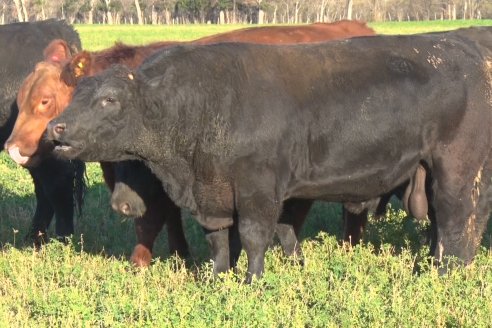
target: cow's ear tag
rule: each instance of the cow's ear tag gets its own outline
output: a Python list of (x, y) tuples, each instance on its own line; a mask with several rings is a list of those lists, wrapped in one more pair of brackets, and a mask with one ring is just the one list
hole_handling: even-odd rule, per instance
[(84, 75), (84, 67), (85, 65), (83, 61), (79, 61), (77, 64), (75, 69), (74, 70), (75, 77), (78, 78)]
[(132, 73), (130, 73), (129, 72), (128, 77), (130, 80), (134, 80), (134, 77)]

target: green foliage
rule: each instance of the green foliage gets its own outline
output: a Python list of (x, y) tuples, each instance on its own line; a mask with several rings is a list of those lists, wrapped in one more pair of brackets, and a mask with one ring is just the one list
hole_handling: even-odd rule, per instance
[(135, 25), (131, 26), (127, 25), (76, 25), (76, 29), (79, 33), (81, 37), (83, 47), (88, 50), (94, 51), (110, 47), (117, 41), (121, 41), (130, 44), (140, 45), (158, 41), (187, 41), (192, 40), (209, 35), (228, 31), (247, 26), (245, 25), (154, 25), (156, 26), (147, 25), (139, 26)]
[(5, 246), (0, 255), (0, 323), (16, 322), (24, 326), (46, 326), (165, 327), (171, 326), (186, 327), (301, 327), (381, 327), (450, 326), (487, 327), (492, 313), (492, 254), (481, 252), (472, 267), (456, 269), (449, 275), (440, 277), (432, 267), (418, 276), (411, 273), (416, 257), (406, 249), (397, 256), (387, 248), (357, 247), (348, 250), (340, 246), (334, 237), (321, 232), (317, 238), (302, 243), (306, 260), (304, 268), (286, 260), (277, 246), (267, 253), (267, 271), (264, 277), (248, 286), (239, 282), (247, 266), (243, 255), (237, 274), (229, 273), (214, 279), (211, 275), (211, 263), (204, 262), (190, 269), (185, 262), (174, 257), (159, 261), (148, 269), (134, 269), (125, 261), (112, 257), (108, 258), (77, 251), (73, 245), (65, 246), (57, 242), (50, 243), (39, 252), (29, 249), (20, 250)]
[[(167, 237), (164, 230), (156, 243), (154, 264), (148, 269), (134, 269), (127, 260), (136, 241), (132, 220), (120, 217), (110, 209), (108, 189), (103, 185), (99, 164), (88, 163), (89, 189), (83, 216), (76, 219), (76, 234), (67, 246), (54, 241), (37, 251), (23, 241), (36, 205), (31, 180), (26, 170), (17, 166), (3, 153), (0, 158), (0, 240), (4, 244), (0, 250), (0, 327), (20, 326), (57, 327), (320, 327), (489, 327), (492, 320), (492, 220), (482, 242), (482, 247), (473, 264), (466, 268), (458, 268), (441, 277), (426, 257), (426, 224), (418, 223), (399, 209), (399, 203), (394, 201), (383, 220), (370, 219), (364, 243), (356, 247), (340, 246), (341, 230), (341, 208), (339, 204), (316, 203), (302, 231), (305, 264), (303, 268), (294, 260), (285, 258), (277, 245), (267, 251), (265, 276), (248, 287), (242, 283), (247, 265), (246, 255), (242, 254), (236, 274), (230, 272), (214, 279), (207, 246), (201, 228), (186, 211), (183, 218), (192, 256), (185, 260), (170, 256), (167, 250)], [(85, 49), (93, 50), (111, 46), (116, 39), (137, 45), (158, 40), (187, 40), (244, 26), (94, 26), (78, 25)], [(423, 28), (430, 30), (444, 27), (441, 22), (421, 24), (373, 24), (376, 31), (386, 33), (411, 33)], [(417, 264), (423, 269), (419, 276), (412, 273)], [(447, 26), (454, 29), (460, 25)]]

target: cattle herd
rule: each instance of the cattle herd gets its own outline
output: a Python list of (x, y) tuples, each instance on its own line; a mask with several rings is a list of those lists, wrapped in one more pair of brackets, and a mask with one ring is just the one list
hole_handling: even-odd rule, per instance
[(52, 21), (12, 24), (0, 28), (0, 39), (10, 45), (26, 46), (22, 60), (12, 52), (0, 53), (7, 70), (0, 83), (1, 140), (13, 160), (29, 169), (35, 184), (37, 205), (30, 236), (38, 245), (55, 213), (57, 235), (62, 238), (73, 234), (73, 201), (80, 205), (84, 186), (82, 161), (98, 161), (111, 194), (111, 207), (122, 214), (135, 218), (137, 242), (130, 260), (137, 266), (150, 265), (153, 243), (166, 223), (170, 251), (186, 257), (188, 248), (181, 221), (181, 208), (189, 209), (205, 231), (216, 274), (234, 267), (243, 247), (248, 257), (247, 281), (263, 273), (265, 251), (276, 233), (285, 253), (303, 258), (297, 237), (314, 199), (344, 203), (344, 241), (359, 243), (370, 211), (382, 215), (392, 194), (398, 196), (408, 212), (418, 219), (428, 217), (431, 224), (431, 256), (444, 265), (447, 257), (455, 256), (464, 264), (472, 262), (488, 220), (491, 202), (492, 153), (492, 27), (475, 27), (446, 32), (396, 36), (377, 35), (363, 23), (352, 21), (284, 27), (263, 27), (238, 30), (187, 42), (160, 42), (142, 46), (117, 45), (98, 52), (82, 51), (77, 33), (66, 22)]

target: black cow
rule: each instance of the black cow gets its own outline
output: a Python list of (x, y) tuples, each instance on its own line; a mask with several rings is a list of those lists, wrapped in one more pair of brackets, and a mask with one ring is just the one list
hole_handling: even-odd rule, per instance
[[(441, 262), (443, 256), (454, 255), (467, 264), (472, 260), (484, 230), (490, 209), (488, 195), (492, 174), (490, 125), (492, 118), (490, 66), (487, 61), (491, 49), (479, 40), (491, 40), (492, 28), (472, 29), (451, 32), (404, 36), (380, 36), (311, 45), (285, 46), (268, 46), (237, 44), (179, 47), (163, 51), (147, 59), (135, 75), (124, 66), (116, 66), (100, 75), (83, 80), (77, 88), (70, 107), (47, 128), (51, 138), (59, 142), (56, 150), (62, 157), (96, 161), (143, 160), (162, 182), (167, 193), (178, 206), (189, 208), (202, 226), (215, 231), (216, 244), (223, 244), (237, 212), (240, 238), (248, 257), (248, 279), (263, 272), (265, 250), (273, 235), (283, 201), (290, 198), (313, 199), (342, 202), (359, 202), (388, 193), (411, 177), (419, 165), (427, 167), (432, 177), (432, 197), (429, 208), (435, 215), (435, 241), (430, 252)], [(216, 264), (224, 260), (224, 254), (216, 254)]]
[[(0, 51), (0, 144), (4, 143), (12, 131), (18, 111), (16, 101), (16, 94), (23, 80), (30, 72), (38, 61), (43, 60), (43, 51), (50, 41), (57, 38), (64, 39), (75, 48), (80, 49), (81, 45), (79, 37), (72, 27), (62, 21), (52, 20), (33, 23), (18, 23), (0, 26), (0, 44), (5, 46)], [(73, 234), (74, 195), (80, 211), (84, 186), (84, 178), (85, 166), (83, 162), (61, 160), (48, 155), (34, 166), (29, 168), (34, 183), (37, 205), (28, 236), (38, 246), (46, 237), (46, 231), (54, 214), (56, 217), (55, 233), (60, 237), (65, 237)]]

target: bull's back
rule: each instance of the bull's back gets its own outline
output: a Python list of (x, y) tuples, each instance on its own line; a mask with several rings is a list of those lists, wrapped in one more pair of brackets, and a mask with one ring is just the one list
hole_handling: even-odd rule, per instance
[[(374, 189), (365, 191), (359, 187), (376, 183), (380, 188), (379, 192), (386, 192), (409, 176), (418, 161), (429, 157), (436, 143), (452, 139), (461, 123), (468, 107), (467, 93), (484, 81), (482, 55), (449, 33), (417, 36), (386, 36), (356, 39), (312, 45), (284, 46), (271, 46), (236, 44), (219, 44), (206, 47), (184, 48), (169, 52), (143, 65), (141, 72), (151, 79), (161, 75), (161, 82), (175, 90), (177, 86), (202, 85), (202, 92), (189, 101), (212, 106), (188, 106), (187, 122), (208, 116), (206, 126), (201, 126), (203, 139), (212, 144), (217, 139), (216, 147), (207, 143), (205, 150), (227, 166), (243, 158), (255, 158), (256, 163), (282, 163), (283, 181), (290, 181), (291, 196), (305, 195), (304, 186), (310, 186), (310, 191), (322, 193), (331, 187), (338, 194), (351, 193), (353, 199), (374, 195)], [(314, 181), (320, 184), (319, 190), (311, 188)], [(176, 77), (166, 79), (168, 73)], [(195, 64), (189, 73), (191, 61)], [(174, 97), (167, 94), (166, 101)], [(474, 99), (485, 104), (484, 99)], [(311, 198), (321, 198), (316, 193)]]

